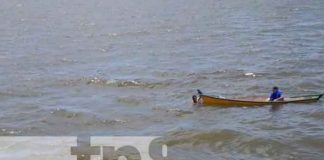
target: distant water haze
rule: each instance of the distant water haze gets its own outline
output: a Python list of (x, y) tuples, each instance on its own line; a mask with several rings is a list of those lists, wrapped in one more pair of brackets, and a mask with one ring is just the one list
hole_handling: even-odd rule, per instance
[(246, 0), (242, 1), (232, 0), (153, 0), (94, 0), (90, 1), (70, 0), (3, 0), (0, 7), (0, 136), (72, 136), (83, 134), (113, 136), (161, 136), (163, 141), (168, 145), (168, 158), (177, 160), (222, 159), (324, 159), (324, 102), (309, 104), (288, 104), (275, 110), (271, 106), (251, 108), (194, 107), (191, 102), (191, 95), (196, 94), (196, 89), (201, 89), (205, 94), (229, 97), (252, 96), (268, 96), (273, 86), (279, 86), (286, 96), (324, 93), (324, 0)]

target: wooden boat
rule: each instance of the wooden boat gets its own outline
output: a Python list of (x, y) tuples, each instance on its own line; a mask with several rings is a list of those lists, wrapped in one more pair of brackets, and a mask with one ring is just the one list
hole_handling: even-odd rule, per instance
[[(269, 101), (269, 97), (251, 97), (235, 98), (231, 99), (216, 97), (209, 96), (201, 94), (197, 95), (199, 96), (195, 96), (196, 98), (196, 103), (199, 104), (209, 106), (222, 106), (226, 107), (235, 106), (254, 106), (273, 105), (277, 105), (291, 103), (309, 103), (318, 101), (324, 94), (302, 96), (285, 98), (283, 100), (279, 101)], [(194, 97), (193, 95), (193, 99), (194, 101)]]

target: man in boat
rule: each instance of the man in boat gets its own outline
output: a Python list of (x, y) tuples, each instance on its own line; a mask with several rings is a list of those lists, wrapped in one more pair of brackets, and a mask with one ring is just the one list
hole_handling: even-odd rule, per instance
[(198, 104), (199, 99), (198, 98), (196, 95), (193, 95), (192, 98), (193, 104)]
[(193, 104), (202, 104), (203, 102), (201, 98), (200, 99), (200, 95), (204, 95), (203, 94), (198, 88), (197, 93), (198, 91), (198, 96), (194, 95), (192, 97)]
[(193, 104), (198, 104), (198, 105), (203, 103), (202, 98), (201, 100), (200, 96), (193, 95), (192, 98)]
[(269, 99), (271, 101), (283, 101), (284, 99), (282, 96), (283, 93), (282, 92), (276, 85), (274, 88), (273, 86), (272, 92)]

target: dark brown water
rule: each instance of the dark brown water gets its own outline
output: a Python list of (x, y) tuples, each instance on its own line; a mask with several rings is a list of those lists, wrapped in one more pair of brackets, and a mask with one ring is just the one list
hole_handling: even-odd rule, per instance
[(290, 104), (274, 109), (269, 106), (256, 108), (197, 108), (191, 105), (190, 97), (198, 87), (207, 94), (229, 97), (256, 95), (268, 95), (272, 86), (279, 85), (287, 97), (324, 92), (324, 0), (286, 0), (260, 1), (208, 0), (203, 1), (185, 0), (174, 1), (170, 0), (157, 1), (139, 0), (103, 1), (99, 0), (85, 1), (71, 0), (67, 1), (5, 0), (0, 5), (0, 106), (0, 136), (28, 135), (51, 136), (87, 134), (110, 136), (116, 135), (129, 136), (161, 136), (168, 145), (170, 159), (185, 160), (210, 159), (324, 159), (324, 102), (309, 104)]

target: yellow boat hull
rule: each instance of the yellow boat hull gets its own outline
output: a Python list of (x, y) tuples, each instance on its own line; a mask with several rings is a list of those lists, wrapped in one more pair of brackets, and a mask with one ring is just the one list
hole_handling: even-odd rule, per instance
[(264, 97), (250, 97), (233, 99), (229, 99), (214, 97), (205, 95), (201, 95), (197, 96), (198, 98), (197, 103), (208, 106), (222, 106), (226, 107), (231, 106), (256, 106), (273, 105), (277, 105), (289, 103), (309, 103), (318, 101), (323, 95), (324, 94), (319, 94), (321, 95), (313, 95), (296, 97), (286, 98), (285, 97), (283, 101), (269, 101), (268, 98)]

